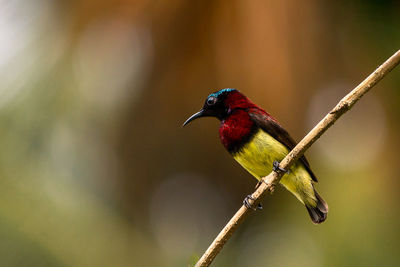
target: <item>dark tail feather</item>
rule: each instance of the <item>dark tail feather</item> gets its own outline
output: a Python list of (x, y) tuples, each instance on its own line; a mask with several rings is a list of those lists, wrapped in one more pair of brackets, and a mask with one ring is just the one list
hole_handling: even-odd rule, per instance
[(316, 208), (306, 204), (306, 207), (313, 223), (318, 224), (319, 224), (325, 221), (327, 217), (328, 210), (328, 206), (327, 204), (315, 190), (314, 189), (315, 196), (317, 200)]

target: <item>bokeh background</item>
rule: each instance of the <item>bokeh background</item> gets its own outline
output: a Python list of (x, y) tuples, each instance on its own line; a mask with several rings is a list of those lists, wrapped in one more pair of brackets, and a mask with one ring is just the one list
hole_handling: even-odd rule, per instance
[[(183, 121), (201, 107), (206, 96), (217, 89), (229, 87), (237, 88), (274, 115), (298, 141), (302, 138), (336, 102), (400, 47), (400, 2), (391, 0), (337, 1), (182, 1), (117, 0), (53, 1), (0, 0), (0, 266), (189, 266), (198, 258), (237, 209), (246, 195), (253, 191), (256, 181), (231, 158), (219, 142), (216, 119), (203, 119), (181, 129)], [(283, 188), (263, 201), (264, 211), (250, 215), (214, 262), (214, 266), (394, 266), (400, 261), (400, 186), (399, 171), (400, 71), (398, 67), (340, 120), (306, 153), (319, 180), (318, 190), (330, 205), (328, 220), (319, 226), (312, 225), (305, 208)]]

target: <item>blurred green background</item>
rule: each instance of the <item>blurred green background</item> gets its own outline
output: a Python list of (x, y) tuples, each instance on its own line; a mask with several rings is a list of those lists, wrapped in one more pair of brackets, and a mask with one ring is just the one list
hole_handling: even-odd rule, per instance
[[(181, 125), (187, 117), (198, 110), (209, 93), (225, 87), (236, 87), (276, 117), (295, 139), (300, 140), (333, 106), (336, 102), (400, 47), (400, 1), (349, 1), (182, 1), (117, 0), (53, 1), (0, 0), (0, 266), (187, 266), (200, 256), (257, 182), (231, 158), (220, 143), (215, 119), (200, 120), (183, 129)], [(400, 260), (399, 128), (400, 114), (400, 68), (397, 68), (327, 132), (307, 153), (314, 171), (319, 178), (318, 190), (329, 204), (330, 212), (326, 222), (318, 226), (312, 224), (304, 207), (282, 187), (263, 201), (264, 210), (250, 216), (216, 259), (213, 266), (395, 266)]]

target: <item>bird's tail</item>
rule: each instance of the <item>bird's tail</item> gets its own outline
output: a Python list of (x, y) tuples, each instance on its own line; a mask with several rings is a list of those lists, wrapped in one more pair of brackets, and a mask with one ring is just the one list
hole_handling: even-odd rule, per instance
[(319, 224), (325, 221), (327, 217), (328, 209), (329, 209), (327, 204), (318, 193), (317, 193), (314, 188), (314, 193), (317, 201), (315, 206), (310, 205), (312, 204), (307, 204), (305, 205), (313, 223), (315, 224)]

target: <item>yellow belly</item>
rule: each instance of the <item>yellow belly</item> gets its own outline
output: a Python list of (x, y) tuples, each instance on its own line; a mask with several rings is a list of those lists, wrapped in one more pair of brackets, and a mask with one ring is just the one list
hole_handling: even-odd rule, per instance
[[(289, 152), (287, 148), (271, 136), (262, 130), (259, 130), (255, 135), (252, 140), (245, 145), (238, 153), (234, 154), (234, 158), (250, 173), (259, 180), (261, 178), (268, 175), (272, 170), (272, 165), (274, 161), (281, 161)], [(290, 169), (290, 173), (283, 176), (280, 182), (284, 187), (296, 196), (302, 203), (307, 204), (315, 205), (316, 201), (313, 186), (313, 182), (311, 177), (301, 162), (296, 162)]]

